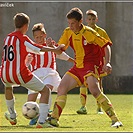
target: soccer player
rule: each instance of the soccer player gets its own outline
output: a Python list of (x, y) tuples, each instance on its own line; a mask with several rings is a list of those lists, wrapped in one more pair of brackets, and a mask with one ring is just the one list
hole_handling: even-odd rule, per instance
[[(48, 51), (50, 52), (46, 52), (43, 54), (39, 55), (35, 54), (31, 54), (27, 56), (26, 61), (27, 66), (29, 66), (30, 64), (31, 71), (39, 78), (43, 81), (43, 83), (49, 87), (51, 92), (57, 92), (57, 88), (61, 80), (61, 78), (56, 70), (56, 62), (55, 58), (62, 59), (67, 61), (67, 60), (74, 63), (74, 59), (70, 58), (65, 52), (61, 52), (63, 53), (59, 55), (57, 53), (57, 56), (54, 52)], [(46, 35), (47, 37), (46, 31), (44, 27), (44, 24), (40, 23), (38, 23), (34, 25), (32, 29), (34, 39), (36, 43), (42, 45), (46, 46)], [(34, 91), (28, 90), (28, 101), (36, 101), (38, 94), (39, 93)], [(32, 119), (29, 124), (31, 125), (35, 125), (37, 122), (39, 116), (36, 116), (38, 117)], [(49, 38), (48, 37), (48, 42), (52, 42), (54, 44), (48, 44), (51, 46), (56, 45), (54, 41)], [(50, 110), (51, 102), (51, 95), (49, 95), (49, 108)]]
[(13, 18), (15, 27), (15, 31), (12, 32), (8, 34), (4, 41), (3, 51), (2, 60), (1, 78), (3, 83), (4, 83), (5, 89), (5, 95), (7, 108), (9, 112), (8, 114), (6, 111), (5, 115), (6, 119), (13, 125), (16, 125), (17, 121), (17, 114), (15, 108), (15, 98), (13, 92), (13, 87), (17, 85), (20, 85), (26, 88), (28, 88), (35, 91), (40, 91), (38, 92), (42, 95), (41, 96), (39, 103), (40, 110), (39, 113), (40, 113), (39, 120), (36, 126), (37, 128), (42, 127), (52, 127), (50, 124), (45, 121), (48, 114), (48, 102), (49, 96), (50, 90), (49, 92), (49, 87), (44, 84), (38, 77), (31, 72), (25, 64), (25, 59), (28, 53), (31, 52), (35, 53), (40, 54), (40, 52), (44, 52), (51, 51), (56, 53), (59, 54), (61, 53), (61, 47), (53, 48), (36, 44), (27, 36), (25, 35), (27, 31), (29, 26), (30, 20), (29, 16), (23, 13), (17, 13)]
[[(86, 12), (87, 18), (86, 16), (86, 21), (89, 27), (93, 28), (93, 29), (99, 33), (99, 35), (110, 41), (110, 39), (105, 30), (95, 24), (98, 22), (98, 16), (96, 11), (89, 9), (91, 10), (87, 10)], [(77, 111), (78, 114), (87, 114), (87, 110), (86, 103), (88, 90), (87, 87), (83, 86), (81, 86), (80, 89), (80, 100), (82, 105), (80, 109), (78, 110)], [(102, 81), (102, 77), (107, 76), (107, 73), (102, 71), (101, 69), (100, 73), (100, 77), (99, 82), (101, 91), (103, 92)], [(104, 50), (105, 49), (101, 48), (102, 53), (101, 56), (101, 61), (103, 66), (106, 61), (105, 60), (105, 55)], [(103, 114), (103, 112), (101, 108), (101, 106), (97, 101), (97, 113), (99, 114)]]
[(110, 72), (112, 68), (110, 64), (111, 56), (111, 52), (109, 47), (112, 45), (112, 42), (100, 36), (96, 31), (91, 28), (87, 26), (83, 25), (83, 14), (81, 10), (79, 8), (75, 7), (76, 8), (73, 8), (68, 12), (66, 16), (69, 27), (66, 28), (63, 33), (60, 39), (59, 40), (58, 45), (62, 44), (66, 45), (61, 49), (66, 50), (70, 45), (74, 51), (75, 55), (75, 64), (71, 69), (66, 72), (62, 79), (58, 88), (57, 96), (55, 102), (52, 114), (51, 113), (51, 117), (48, 118), (49, 123), (54, 126), (58, 127), (59, 125), (59, 119), (64, 108), (66, 103), (67, 96), (67, 92), (74, 88), (78, 85), (80, 86), (83, 84), (89, 88), (89, 90), (94, 97), (101, 105), (103, 109), (112, 121), (112, 127), (117, 127), (122, 126), (122, 124), (119, 120), (112, 105), (110, 101), (107, 97), (100, 89), (98, 80), (99, 80), (100, 69), (99, 68), (101, 67), (100, 63), (101, 51), (101, 47), (103, 47), (105, 51), (105, 55), (106, 61), (103, 67), (103, 70), (108, 73)]

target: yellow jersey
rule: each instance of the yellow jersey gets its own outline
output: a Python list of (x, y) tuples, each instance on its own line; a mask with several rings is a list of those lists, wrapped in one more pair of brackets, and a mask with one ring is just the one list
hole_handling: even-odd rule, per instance
[(77, 69), (78, 68), (83, 68), (86, 63), (91, 63), (97, 65), (99, 65), (100, 64), (101, 48), (107, 45), (112, 45), (112, 42), (108, 40), (107, 40), (99, 35), (95, 30), (89, 27), (82, 24), (83, 27), (82, 28), (79, 32), (75, 33), (68, 27), (65, 29), (61, 37), (58, 42), (59, 46), (61, 44), (65, 44), (65, 50), (69, 47), (67, 46), (71, 46), (74, 51), (75, 55), (75, 60)]
[(96, 26), (94, 30), (97, 32), (98, 32), (99, 35), (110, 41), (111, 41), (108, 35), (104, 29), (96, 25), (94, 26)]

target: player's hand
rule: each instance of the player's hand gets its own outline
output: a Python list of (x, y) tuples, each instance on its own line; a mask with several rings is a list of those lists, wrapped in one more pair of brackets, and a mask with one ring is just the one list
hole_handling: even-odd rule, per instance
[(108, 63), (103, 66), (103, 71), (107, 73), (107, 74), (111, 74), (112, 70), (112, 67), (110, 63)]
[(62, 44), (57, 47), (62, 51), (64, 51), (65, 44)]
[(63, 44), (62, 44), (55, 48), (56, 50), (55, 54), (56, 53), (57, 54), (61, 54), (64, 50), (65, 45)]
[(25, 60), (26, 67), (27, 65), (28, 67), (31, 63), (33, 59), (33, 55), (29, 53), (26, 57)]
[(47, 38), (46, 42), (47, 46), (51, 47), (55, 47), (56, 43), (54, 40), (53, 41), (51, 37), (50, 37), (48, 38)]

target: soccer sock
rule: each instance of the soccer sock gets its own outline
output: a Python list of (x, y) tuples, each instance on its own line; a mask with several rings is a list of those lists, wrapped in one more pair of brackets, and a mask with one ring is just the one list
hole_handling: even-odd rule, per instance
[(48, 104), (43, 103), (39, 103), (39, 121), (38, 119), (39, 123), (44, 123), (47, 117), (48, 113)]
[[(97, 101), (97, 105), (99, 109), (101, 108), (101, 104)], [(100, 89), (102, 93), (103, 91), (103, 87), (101, 85)]]
[(15, 103), (15, 99), (14, 98), (11, 100), (6, 100), (6, 104), (9, 112), (10, 114), (10, 118), (14, 119), (15, 117), (16, 119), (16, 113), (14, 105)]
[(110, 101), (107, 97), (106, 95), (101, 92), (101, 94), (96, 98), (97, 100), (101, 105), (103, 109), (106, 113), (111, 119), (111, 120), (115, 122), (118, 121), (119, 121), (117, 117), (113, 107)]
[(51, 106), (52, 100), (51, 93), (50, 91), (49, 97), (48, 106), (49, 111)]
[(97, 102), (98, 109), (102, 108), (101, 107), (100, 103), (97, 101)]
[(87, 87), (83, 86), (81, 86), (80, 89), (80, 99), (82, 106), (85, 106), (86, 104), (87, 94), (88, 90), (87, 92)]
[(51, 115), (52, 117), (57, 119), (58, 121), (60, 116), (62, 112), (62, 111), (65, 106), (67, 97), (66, 95), (60, 95), (62, 96), (57, 96), (54, 106), (53, 111)]

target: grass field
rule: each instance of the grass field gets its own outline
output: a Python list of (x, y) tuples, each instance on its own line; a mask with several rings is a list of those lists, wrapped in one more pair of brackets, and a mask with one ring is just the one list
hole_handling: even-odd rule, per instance
[[(17, 131), (26, 132), (55, 132), (105, 132), (109, 131), (110, 132), (132, 132), (133, 130), (133, 106), (132, 108), (133, 102), (133, 95), (107, 95), (111, 101), (113, 105), (118, 116), (122, 122), (124, 126), (120, 128), (111, 128), (110, 126), (111, 122), (110, 120), (105, 113), (101, 115), (96, 114), (96, 109), (97, 107), (96, 102), (92, 95), (88, 95), (87, 103), (88, 113), (87, 115), (80, 115), (76, 114), (76, 110), (79, 109), (80, 105), (79, 95), (75, 94), (68, 94), (67, 101), (66, 105), (60, 118), (60, 127), (56, 128), (45, 128), (38, 129), (34, 127), (36, 126), (30, 126), (28, 125), (29, 121), (30, 120), (28, 120), (22, 116), (21, 109), (22, 109), (22, 105), (26, 102), (27, 96), (26, 94), (15, 94), (16, 100), (15, 107), (16, 105), (16, 110), (18, 114), (18, 121), (17, 125), (13, 126), (11, 126), (9, 122), (4, 118), (4, 114), (7, 109), (5, 105), (5, 99), (3, 94), (0, 94), (0, 132), (9, 132), (7, 131), (14, 132), (19, 132)], [(52, 104), (55, 100), (57, 94), (52, 94)]]

